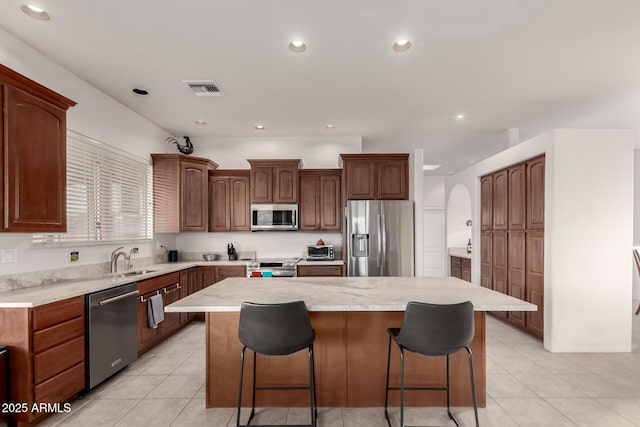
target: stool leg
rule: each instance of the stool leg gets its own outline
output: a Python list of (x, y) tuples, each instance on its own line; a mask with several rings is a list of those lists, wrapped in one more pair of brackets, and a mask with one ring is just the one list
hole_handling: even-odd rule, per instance
[(473, 368), (473, 362), (472, 353), (469, 347), (465, 346), (468, 353), (469, 359), (470, 377), (471, 381), (472, 399), (473, 403), (476, 426), (479, 427), (479, 424), (477, 408), (475, 388), (475, 384)]
[(457, 423), (453, 417), (450, 410), (450, 384), (449, 363), (449, 356), (447, 353), (446, 358), (446, 393), (447, 411), (448, 415), (456, 424), (457, 426)]
[(309, 361), (310, 383), (310, 401), (311, 423), (311, 427), (316, 427), (316, 423), (317, 413), (316, 404), (315, 381), (315, 371), (314, 356), (313, 345), (309, 345)]
[(254, 350), (253, 359), (254, 368), (253, 371), (253, 380), (252, 401), (252, 407), (251, 411), (247, 425), (250, 424), (251, 421), (254, 416), (255, 412), (255, 402), (256, 388), (257, 366), (256, 352)]
[(244, 366), (244, 358), (245, 354), (246, 346), (244, 346), (241, 352), (241, 361), (240, 374), (239, 391), (238, 395), (237, 416), (236, 427), (240, 426), (241, 407), (242, 393), (243, 378)]
[(404, 427), (404, 352), (403, 347), (399, 346), (400, 351), (401, 365), (401, 380), (400, 401), (400, 427)]
[(389, 337), (388, 350), (387, 364), (386, 377), (386, 381), (385, 400), (384, 411), (385, 417), (388, 423), (389, 427), (391, 427), (391, 425), (388, 413), (388, 401), (389, 389), (390, 361), (391, 345), (391, 341), (392, 339), (390, 335)]

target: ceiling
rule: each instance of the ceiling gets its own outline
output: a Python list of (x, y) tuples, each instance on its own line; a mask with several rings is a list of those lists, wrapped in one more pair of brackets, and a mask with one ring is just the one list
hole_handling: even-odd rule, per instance
[[(32, 0), (51, 15), (51, 21), (36, 21), (20, 11), (21, 1), (0, 1), (0, 27), (175, 136), (362, 136), (364, 152), (404, 152), (423, 147), (425, 163), (444, 165), (432, 174), (450, 174), (505, 148), (504, 130), (518, 127), (522, 140), (548, 128), (571, 125), (593, 127), (635, 127), (640, 124), (640, 16), (640, 0), (340, 0), (194, 0), (176, 1)], [(196, 97), (182, 80), (215, 80), (226, 97)], [(409, 38), (414, 46), (403, 54), (392, 51), (392, 44), (399, 38)], [(287, 46), (294, 39), (302, 39), (309, 45), (305, 53), (292, 53)], [(133, 93), (132, 88), (145, 88), (151, 93), (145, 97)], [(456, 114), (466, 114), (466, 120), (456, 121)], [(265, 125), (265, 131), (254, 130), (256, 124)], [(205, 120), (206, 126), (193, 124), (195, 120)]]

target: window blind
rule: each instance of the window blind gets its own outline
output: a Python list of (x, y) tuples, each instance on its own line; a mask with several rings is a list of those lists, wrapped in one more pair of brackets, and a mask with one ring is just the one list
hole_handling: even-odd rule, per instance
[(34, 243), (54, 243), (111, 242), (127, 240), (146, 240), (152, 238), (151, 169), (149, 162), (69, 130), (67, 140), (67, 234), (36, 234), (33, 239)]

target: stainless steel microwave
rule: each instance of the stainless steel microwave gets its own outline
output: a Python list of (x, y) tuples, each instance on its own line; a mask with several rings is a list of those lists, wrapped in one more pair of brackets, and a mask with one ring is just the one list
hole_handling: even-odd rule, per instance
[(307, 260), (325, 261), (334, 260), (335, 258), (334, 249), (334, 245), (308, 245), (307, 248)]
[(298, 204), (251, 204), (251, 231), (294, 231), (298, 229)]

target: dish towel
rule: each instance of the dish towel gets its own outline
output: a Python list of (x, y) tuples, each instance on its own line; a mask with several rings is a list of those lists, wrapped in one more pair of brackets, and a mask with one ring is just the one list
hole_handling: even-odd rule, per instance
[(164, 320), (163, 302), (161, 294), (156, 294), (148, 299), (147, 314), (149, 327), (155, 329), (159, 326), (157, 325)]

